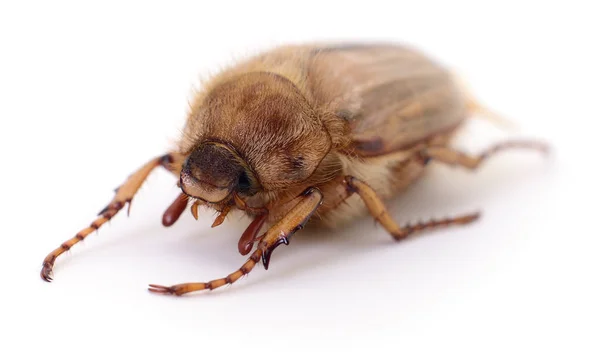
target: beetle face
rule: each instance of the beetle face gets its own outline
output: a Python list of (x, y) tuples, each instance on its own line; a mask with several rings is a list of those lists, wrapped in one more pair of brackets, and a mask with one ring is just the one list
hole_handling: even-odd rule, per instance
[(182, 191), (189, 196), (208, 202), (215, 203), (225, 200), (234, 192), (245, 194), (253, 194), (257, 188), (256, 179), (245, 163), (231, 147), (217, 142), (205, 142), (196, 147), (184, 162), (180, 176), (180, 183)]

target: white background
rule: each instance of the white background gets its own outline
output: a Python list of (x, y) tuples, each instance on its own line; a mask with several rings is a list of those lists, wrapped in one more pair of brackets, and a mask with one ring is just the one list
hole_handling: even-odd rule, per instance
[[(598, 204), (599, 67), (597, 10), (580, 2), (505, 1), (490, 3), (457, 0), (395, 2), (263, 2), (193, 4), (43, 2), (3, 2), (0, 6), (0, 141), (3, 158), (1, 179), (0, 344), (2, 354), (39, 353), (210, 353), (228, 350), (237, 353), (330, 353), (351, 351), (378, 353), (537, 353), (548, 350), (574, 354), (597, 353), (600, 315)], [(337, 232), (304, 232), (275, 252), (268, 273), (260, 267), (236, 284), (218, 291), (177, 298), (147, 293), (147, 283), (167, 284), (209, 280), (227, 275), (245, 261), (236, 251), (237, 240), (248, 221), (234, 216), (217, 229), (209, 229), (214, 214), (206, 210), (197, 223), (187, 212), (175, 226), (166, 230), (160, 223), (161, 214), (177, 193), (173, 178), (161, 170), (154, 173), (134, 201), (130, 219), (123, 214), (58, 260), (52, 285), (41, 281), (38, 274), (44, 256), (87, 224), (112, 196), (112, 189), (144, 161), (165, 151), (177, 137), (186, 115), (188, 101), (200, 77), (270, 45), (319, 39), (388, 40), (415, 44), (460, 73), (483, 102), (519, 124), (517, 131), (502, 131), (484, 120), (475, 120), (457, 145), (475, 153), (502, 137), (518, 135), (548, 140), (554, 149), (551, 159), (526, 151), (503, 153), (475, 174), (435, 165), (427, 177), (389, 207), (400, 223), (482, 210), (483, 218), (472, 226), (436, 231), (396, 245), (369, 217)]]

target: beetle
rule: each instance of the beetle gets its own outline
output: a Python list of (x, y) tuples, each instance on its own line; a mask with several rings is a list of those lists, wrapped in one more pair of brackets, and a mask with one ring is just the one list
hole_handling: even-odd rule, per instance
[(510, 141), (498, 144), (478, 155), (466, 154), (451, 147), (452, 138), (467, 118), (482, 108), (446, 68), (418, 50), (397, 44), (371, 43), (282, 45), (258, 54), (215, 75), (194, 98), (180, 139), (175, 149), (151, 160), (137, 170), (117, 189), (114, 197), (93, 222), (47, 256), (43, 263), (41, 278), (52, 281), (52, 269), (56, 259), (131, 204), (136, 192), (155, 168), (162, 167), (178, 177), (181, 193), (163, 215), (163, 226), (173, 225), (188, 206), (197, 220), (200, 204), (220, 212), (212, 226), (220, 225), (231, 210), (241, 210), (253, 219), (238, 241), (238, 252), (250, 257), (238, 270), (221, 279), (170, 286), (150, 285), (149, 290), (156, 293), (180, 295), (194, 291), (211, 290), (235, 282), (248, 273), (260, 262), (268, 269), (271, 254), (278, 245), (289, 244), (290, 237), (307, 224), (335, 227), (367, 213), (374, 217), (397, 242), (417, 232), (443, 226), (468, 224), (479, 218), (479, 213), (464, 214), (456, 217), (403, 226), (397, 224), (385, 208), (384, 201), (400, 193), (418, 178), (432, 161), (473, 170), (495, 153), (512, 147), (547, 151), (547, 145), (534, 141)]

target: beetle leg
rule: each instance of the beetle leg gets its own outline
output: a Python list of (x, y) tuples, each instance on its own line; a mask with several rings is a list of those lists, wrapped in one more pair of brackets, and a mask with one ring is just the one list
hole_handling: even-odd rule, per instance
[(530, 149), (537, 150), (545, 154), (547, 154), (549, 147), (544, 143), (533, 141), (507, 141), (495, 145), (486, 150), (482, 153), (474, 156), (466, 154), (448, 147), (434, 146), (429, 147), (420, 152), (424, 162), (428, 162), (431, 160), (435, 160), (450, 165), (458, 165), (473, 170), (477, 169), (486, 159), (495, 154), (510, 149)]
[(260, 240), (258, 247), (259, 250), (263, 250), (262, 259), (265, 269), (268, 269), (269, 264), (272, 251), (281, 244), (289, 244), (289, 239), (294, 233), (303, 228), (310, 218), (322, 203), (323, 197), (322, 193), (316, 188), (311, 187), (303, 192), (298, 203), (278, 222), (269, 229)]
[(263, 264), (267, 270), (271, 254), (274, 249), (281, 244), (288, 244), (290, 236), (303, 227), (321, 204), (323, 197), (322, 193), (316, 188), (309, 188), (303, 194), (300, 200), (284, 217), (271, 227), (263, 235), (256, 249), (240, 269), (230, 274), (226, 277), (207, 282), (178, 284), (168, 287), (153, 284), (149, 285), (149, 291), (156, 293), (179, 295), (191, 292), (205, 290), (211, 290), (229, 284), (231, 284), (250, 272), (262, 258)]
[(83, 240), (91, 233), (113, 218), (117, 213), (127, 205), (129, 205), (128, 212), (133, 198), (140, 187), (152, 171), (159, 166), (163, 166), (168, 170), (176, 173), (175, 162), (178, 157), (173, 152), (153, 159), (134, 172), (116, 191), (115, 195), (111, 202), (99, 213), (98, 218), (93, 221), (89, 226), (83, 229), (72, 238), (65, 242), (59, 247), (53, 251), (44, 259), (42, 268), (40, 275), (45, 281), (52, 282), (52, 271), (54, 263), (58, 256), (69, 250), (76, 244)]
[(419, 223), (410, 225), (400, 226), (395, 222), (389, 214), (382, 200), (377, 195), (375, 191), (366, 183), (351, 176), (347, 176), (344, 181), (349, 194), (356, 193), (360, 196), (371, 214), (393, 237), (397, 241), (404, 239), (415, 232), (438, 227), (454, 225), (462, 225), (470, 223), (477, 219), (481, 215), (478, 213), (473, 213), (453, 218), (449, 218), (440, 220), (433, 220), (423, 223)]

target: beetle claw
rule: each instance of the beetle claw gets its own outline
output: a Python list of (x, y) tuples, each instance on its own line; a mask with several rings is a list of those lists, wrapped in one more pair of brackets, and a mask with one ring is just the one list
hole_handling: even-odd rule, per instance
[(52, 266), (48, 265), (49, 264), (44, 264), (40, 274), (41, 277), (44, 281), (49, 282), (53, 281), (52, 275), (53, 276)]
[(152, 284), (150, 284), (148, 289), (149, 291), (154, 293), (165, 294), (178, 295), (176, 291), (173, 286), (170, 286), (170, 287)]
[(268, 268), (270, 261), (271, 255), (275, 248), (279, 246), (281, 244), (289, 245), (289, 241), (287, 237), (282, 237), (276, 241), (274, 245), (265, 250), (262, 255), (262, 260), (265, 270), (268, 270)]

